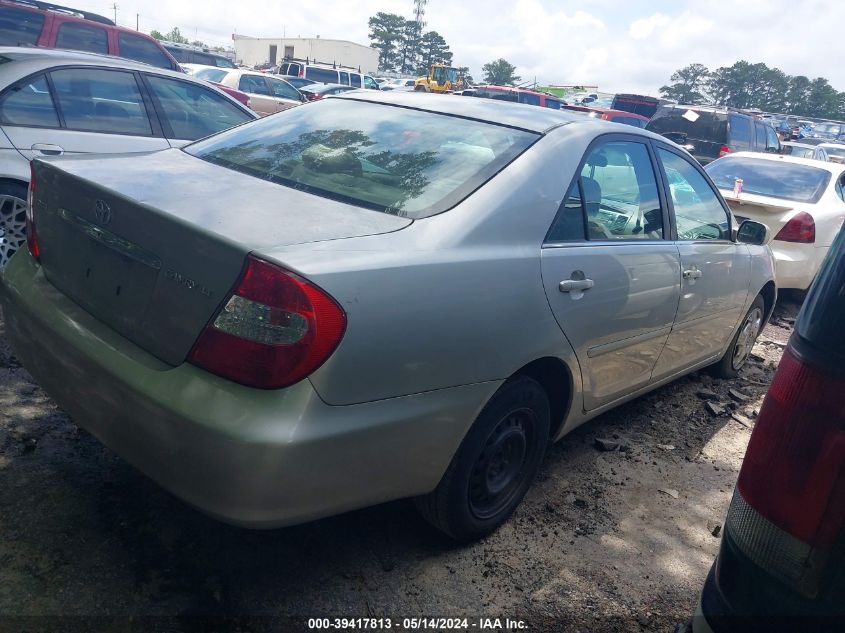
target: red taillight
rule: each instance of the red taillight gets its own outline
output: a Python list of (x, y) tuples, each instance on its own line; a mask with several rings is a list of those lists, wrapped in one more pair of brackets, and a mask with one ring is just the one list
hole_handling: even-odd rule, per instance
[(35, 203), (36, 181), (35, 169), (34, 164), (30, 163), (30, 169), (31, 173), (28, 191), (26, 212), (25, 219), (25, 226), (27, 241), (27, 246), (31, 255), (36, 261), (40, 261), (40, 251), (34, 213)]
[(781, 229), (774, 238), (775, 240), (799, 243), (814, 243), (815, 239), (815, 226), (813, 218), (810, 214), (802, 211), (793, 216)]
[(302, 278), (271, 263), (248, 255), (244, 269), (231, 295), (197, 340), (189, 356), (190, 362), (211, 372), (245, 385), (266, 389), (282, 388), (300, 381), (324, 363), (337, 347), (345, 331), (346, 315), (336, 301), (323, 291)]
[(765, 400), (748, 446), (727, 520), (728, 531), (738, 546), (751, 560), (807, 595), (813, 595), (827, 555), (845, 524), (845, 380), (804, 363), (789, 347), (784, 354)]
[(732, 151), (730, 147), (726, 145), (722, 145), (719, 149), (719, 157), (722, 157), (728, 154)]

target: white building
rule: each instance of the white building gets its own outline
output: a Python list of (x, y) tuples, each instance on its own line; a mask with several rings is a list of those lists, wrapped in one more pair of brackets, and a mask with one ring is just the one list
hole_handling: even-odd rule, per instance
[(280, 63), (287, 58), (307, 59), (321, 63), (335, 64), (356, 68), (360, 67), (362, 72), (375, 73), (378, 69), (378, 51), (370, 47), (345, 40), (314, 38), (257, 38), (235, 34), (233, 37), (236, 62), (251, 66), (264, 63)]

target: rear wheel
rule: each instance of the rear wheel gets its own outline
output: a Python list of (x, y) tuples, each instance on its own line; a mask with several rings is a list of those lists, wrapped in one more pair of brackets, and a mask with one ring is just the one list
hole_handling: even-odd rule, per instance
[(765, 305), (762, 297), (758, 295), (755, 299), (733, 338), (729, 347), (722, 359), (712, 368), (715, 375), (725, 378), (732, 378), (737, 376), (739, 371), (745, 364), (750, 356), (753, 347), (762, 329), (765, 310)]
[(13, 255), (26, 244), (26, 207), (27, 187), (21, 183), (7, 183), (0, 183), (0, 270), (4, 269)]
[(518, 377), (504, 384), (482, 411), (459, 448), (437, 488), (432, 492), (417, 499), (416, 504), (424, 518), (438, 529), (456, 540), (472, 540), (490, 533), (506, 521), (521, 501), (539, 469), (547, 445), (550, 425), (550, 411), (547, 395), (540, 384), (528, 377)]

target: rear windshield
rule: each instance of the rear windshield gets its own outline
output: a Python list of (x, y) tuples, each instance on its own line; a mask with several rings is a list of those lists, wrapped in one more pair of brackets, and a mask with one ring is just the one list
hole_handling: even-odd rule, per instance
[(819, 123), (814, 126), (814, 132), (828, 134), (837, 135), (842, 132), (841, 125), (834, 123)]
[(442, 212), (458, 203), (495, 174), (539, 138), (538, 134), (496, 125), (399, 107), (340, 99), (329, 99), (289, 110), (228, 131), (189, 146), (186, 152), (210, 162), (266, 180), (375, 210), (416, 219)]
[(800, 158), (813, 158), (815, 154), (815, 148), (811, 147), (788, 145), (784, 144), (782, 147), (782, 154), (789, 155)]
[(830, 172), (818, 168), (773, 160), (759, 159), (744, 157), (725, 157), (707, 165), (705, 169), (720, 189), (729, 190), (733, 189), (737, 178), (743, 179), (742, 192), (799, 202), (815, 203), (819, 200), (830, 180)]
[(842, 147), (836, 146), (829, 146), (825, 145), (824, 148), (829, 156), (833, 156), (839, 158), (845, 158), (845, 145), (841, 146)]
[(683, 143), (688, 139), (704, 140), (721, 143), (725, 143), (727, 138), (727, 117), (723, 114), (712, 113), (680, 108), (661, 108), (647, 125), (646, 129), (668, 137), (677, 142)]
[(229, 71), (215, 68), (204, 68), (196, 71), (193, 75), (194, 77), (208, 81), (220, 83), (224, 80)]

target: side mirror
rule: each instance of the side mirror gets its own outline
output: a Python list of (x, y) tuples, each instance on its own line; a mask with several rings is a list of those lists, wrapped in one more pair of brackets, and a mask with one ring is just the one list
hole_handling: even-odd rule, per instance
[(754, 245), (763, 245), (768, 242), (769, 230), (767, 226), (758, 222), (750, 220), (746, 220), (741, 223), (737, 232), (737, 242)]
[(308, 101), (307, 97), (302, 93), (301, 94), (300, 92), (299, 97), (300, 102), (304, 103)]

